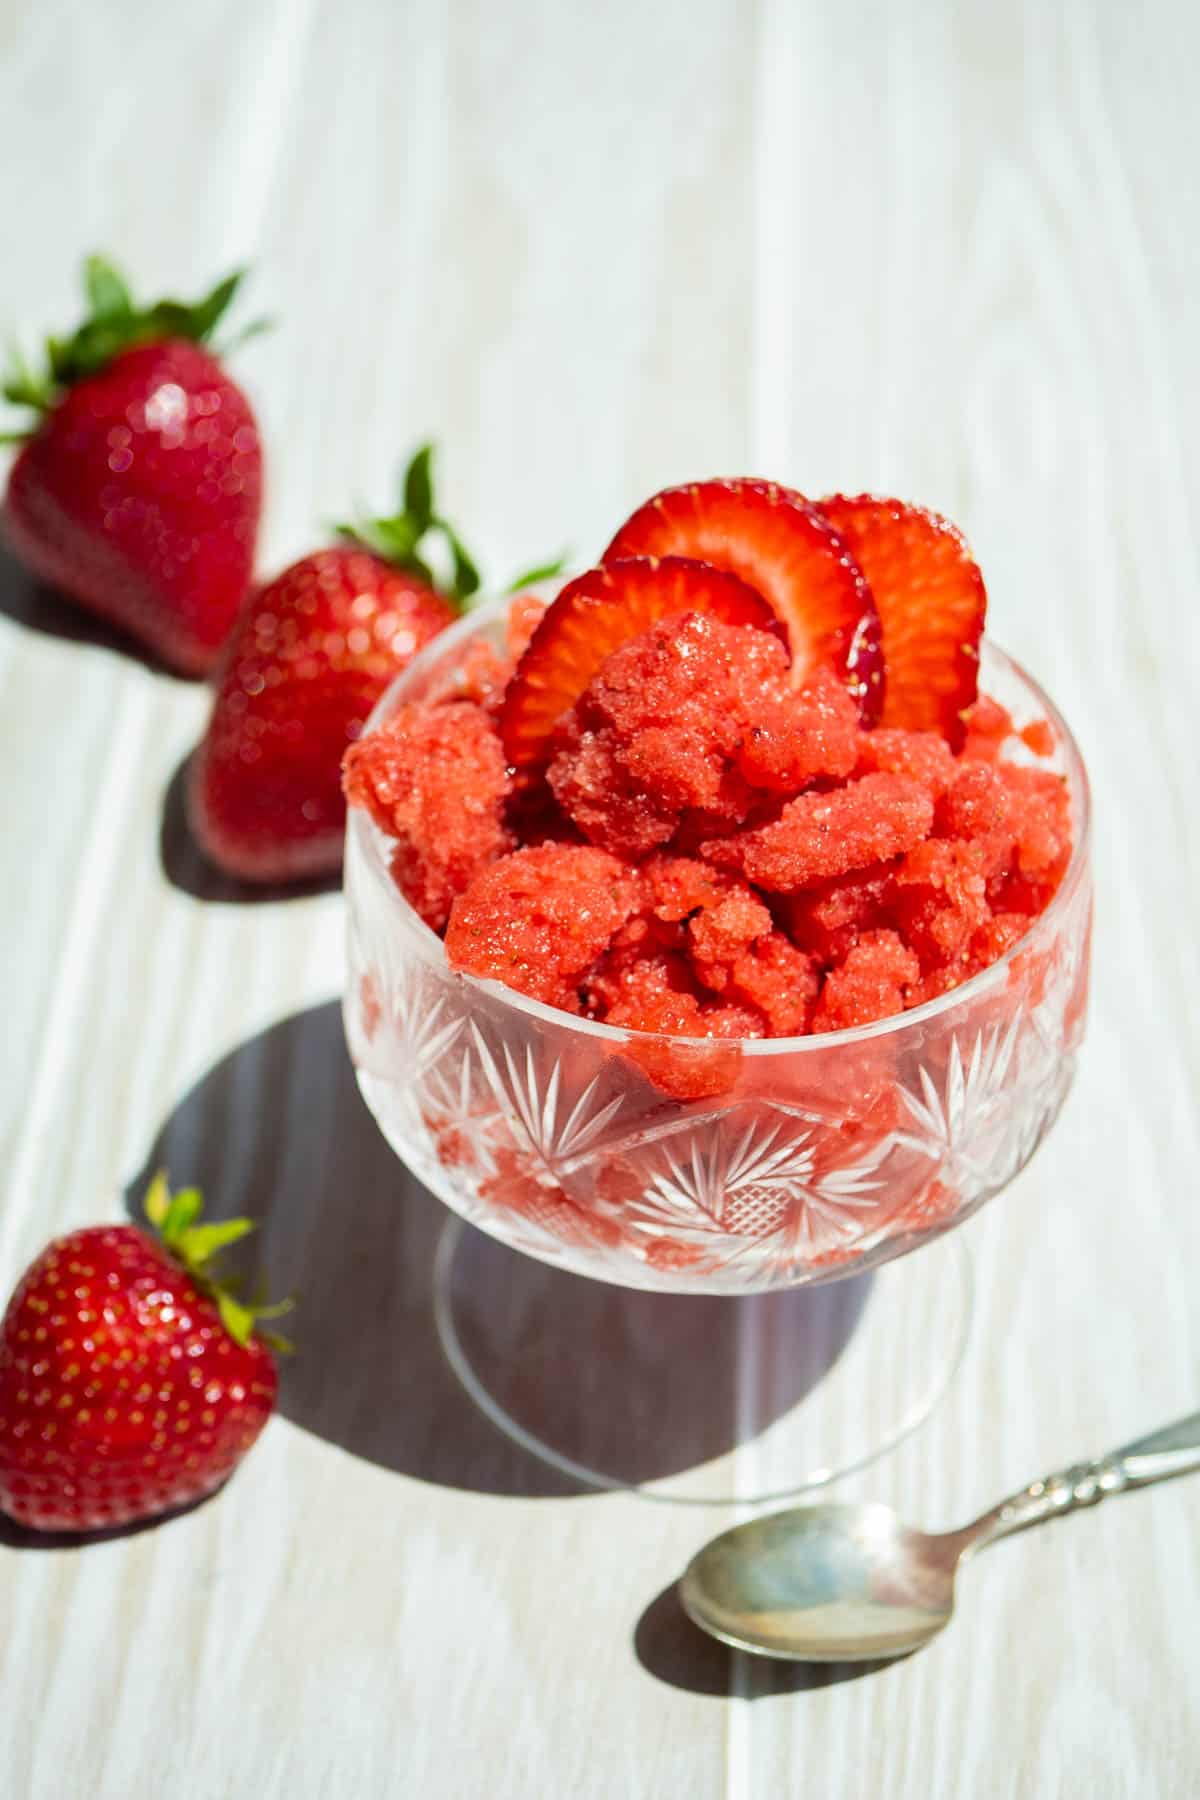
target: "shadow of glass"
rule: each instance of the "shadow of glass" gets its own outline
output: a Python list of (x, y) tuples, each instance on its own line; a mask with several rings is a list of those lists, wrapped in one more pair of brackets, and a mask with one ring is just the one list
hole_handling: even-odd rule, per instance
[(216, 867), (196, 842), (188, 823), (185, 797), (190, 760), (190, 754), (177, 767), (164, 794), (159, 833), (159, 858), (164, 875), (173, 886), (199, 900), (229, 904), (273, 904), (337, 890), (341, 884), (340, 871), (324, 877), (287, 884), (258, 884), (238, 881)]
[(735, 1652), (704, 1633), (689, 1619), (680, 1602), (674, 1582), (651, 1602), (639, 1619), (634, 1635), (634, 1650), (640, 1665), (651, 1675), (670, 1686), (701, 1695), (755, 1699), (810, 1691), (865, 1678), (892, 1666), (902, 1658), (828, 1664), (792, 1662)]
[(24, 628), (66, 641), (108, 650), (137, 662), (156, 673), (184, 680), (142, 647), (132, 637), (93, 614), (57, 590), (36, 580), (10, 553), (0, 537), (0, 613)]
[(639, 1292), (571, 1275), (525, 1257), (476, 1230), (463, 1232), (444, 1291), (447, 1315), (462, 1354), (490, 1397), (519, 1426), (577, 1465), (619, 1484), (636, 1485), (697, 1468), (753, 1437), (800, 1402), (836, 1361), (849, 1341), (869, 1293), (870, 1276), (812, 1290), (743, 1297), (690, 1296)]
[[(286, 1018), (238, 1048), (203, 1077), (168, 1119), (127, 1199), (135, 1211), (151, 1170), (165, 1165), (177, 1182), (203, 1186), (214, 1218), (244, 1213), (261, 1220), (256, 1266), (273, 1294), (296, 1294), (295, 1353), (281, 1368), (281, 1411), (295, 1423), (377, 1464), (438, 1484), (506, 1495), (547, 1496), (596, 1491), (511, 1441), (477, 1408), (444, 1357), (435, 1316), (435, 1263), (448, 1214), (391, 1152), (358, 1094), (334, 1002)], [(797, 1402), (847, 1343), (865, 1296), (865, 1283), (835, 1284), (808, 1347), (789, 1309), (815, 1296), (775, 1296), (768, 1306), (768, 1375), (748, 1417), (745, 1390), (745, 1307), (762, 1303), (636, 1293), (555, 1271), (468, 1231), (453, 1262), (448, 1295), (460, 1340), (494, 1395), (532, 1431), (584, 1464), (633, 1483), (669, 1475), (717, 1456)]]

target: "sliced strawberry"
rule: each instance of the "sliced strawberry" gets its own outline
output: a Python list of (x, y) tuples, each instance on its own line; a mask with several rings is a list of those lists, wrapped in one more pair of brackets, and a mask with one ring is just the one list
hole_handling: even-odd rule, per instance
[(976, 699), (979, 650), (986, 612), (986, 593), (982, 576), (959, 529), (947, 520), (923, 508), (888, 498), (836, 496), (819, 501), (819, 510), (844, 539), (870, 585), (881, 620), (886, 684), (882, 725), (913, 730), (937, 730), (957, 745), (963, 736), (962, 714)]
[(881, 710), (883, 676), (878, 617), (867, 582), (836, 531), (797, 492), (772, 483), (746, 478), (689, 484), (660, 492), (631, 516), (604, 553), (604, 564), (635, 555), (691, 557), (738, 576), (761, 592), (786, 626), (792, 653), (794, 685), (801, 686), (820, 663), (834, 667), (858, 700), (863, 724), (875, 723)]
[(538, 626), (508, 688), (500, 723), (505, 750), (512, 767), (528, 767), (546, 752), (555, 726), (576, 702), (608, 655), (664, 617), (691, 612), (711, 615), (728, 624), (772, 629), (778, 621), (763, 597), (742, 579), (682, 557), (634, 557), (586, 572), (564, 587)]

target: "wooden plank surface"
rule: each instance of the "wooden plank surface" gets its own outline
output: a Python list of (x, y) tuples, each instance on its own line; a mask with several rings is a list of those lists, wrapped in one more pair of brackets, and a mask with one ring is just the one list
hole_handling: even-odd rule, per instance
[[(157, 5), (0, 0), (0, 207), (7, 222), (3, 315), (27, 335), (70, 318), (78, 253), (106, 246), (147, 286), (188, 287), (245, 258), (279, 329), (238, 361), (263, 417), (271, 469), (263, 564), (276, 567), (357, 496), (385, 499), (397, 456), (426, 432), (442, 440), (444, 486), (498, 573), (565, 542), (586, 556), (644, 492), (693, 473), (754, 467), (812, 489), (877, 487), (925, 498), (967, 526), (991, 579), (994, 633), (1047, 683), (1082, 736), (1096, 790), (1098, 920), (1093, 1024), (1074, 1097), (1035, 1165), (969, 1229), (979, 1296), (964, 1368), (930, 1426), (843, 1492), (880, 1495), (928, 1524), (955, 1521), (1027, 1478), (1196, 1407), (1200, 1393), (1196, 750), (1200, 342), (1196, 329), (1199, 16), (1182, 0), (988, 8), (942, 0), (551, 5), (548, 0)], [(248, 905), (205, 875), (181, 832), (176, 773), (205, 719), (204, 693), (149, 670), (0, 564), (0, 726), (5, 784), (2, 1285), (55, 1230), (113, 1215), (156, 1152), (266, 1215), (271, 1267), (315, 1289), (309, 1354), (288, 1373), (282, 1417), (224, 1496), (168, 1526), (71, 1553), (0, 1542), (0, 1786), (17, 1800), (133, 1794), (524, 1796), (1187, 1796), (1200, 1782), (1198, 1487), (1162, 1487), (995, 1549), (964, 1579), (963, 1618), (924, 1656), (859, 1678), (750, 1666), (689, 1633), (665, 1590), (723, 1513), (575, 1492), (490, 1433), (441, 1363), (428, 1296), (438, 1208), (403, 1181), (355, 1097), (338, 1042), (341, 906), (336, 893)]]

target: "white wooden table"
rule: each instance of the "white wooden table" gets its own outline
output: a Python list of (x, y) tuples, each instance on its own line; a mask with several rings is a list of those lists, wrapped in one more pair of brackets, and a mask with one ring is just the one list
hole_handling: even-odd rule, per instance
[[(753, 468), (812, 490), (876, 487), (926, 499), (965, 523), (991, 580), (994, 633), (1046, 681), (1081, 734), (1096, 787), (1098, 921), (1092, 1034), (1066, 1115), (1030, 1170), (970, 1228), (980, 1298), (962, 1374), (927, 1430), (841, 1492), (879, 1495), (931, 1524), (954, 1521), (1022, 1480), (1200, 1405), (1196, 684), (1199, 679), (1200, 337), (1196, 327), (1199, 14), (1182, 0), (1137, 9), (1102, 0), (1021, 9), (843, 0), (384, 3), (0, 0), (0, 213), (6, 221), (3, 315), (27, 333), (71, 319), (78, 255), (105, 246), (147, 287), (188, 287), (252, 258), (255, 300), (281, 322), (238, 363), (264, 419), (271, 477), (263, 565), (279, 566), (358, 495), (386, 500), (398, 455), (428, 432), (444, 443), (444, 488), (498, 573), (564, 542), (592, 553), (634, 501), (670, 479)], [(922, 1657), (855, 1679), (750, 1665), (692, 1635), (664, 1591), (722, 1514), (564, 1491), (477, 1418), (440, 1363), (427, 1304), (436, 1204), (408, 1191), (356, 1099), (337, 1037), (341, 904), (336, 892), (250, 905), (205, 876), (182, 835), (173, 777), (205, 717), (203, 690), (152, 672), (0, 568), (0, 707), (5, 797), (2, 1286), (54, 1231), (113, 1216), (152, 1154), (269, 1217), (273, 1260), (316, 1294), (279, 1420), (224, 1495), (167, 1526), (73, 1552), (0, 1544), (0, 1789), (14, 1800), (123, 1796), (671, 1796), (1189, 1796), (1200, 1783), (1200, 1484), (1164, 1486), (995, 1549), (969, 1574), (964, 1617)]]

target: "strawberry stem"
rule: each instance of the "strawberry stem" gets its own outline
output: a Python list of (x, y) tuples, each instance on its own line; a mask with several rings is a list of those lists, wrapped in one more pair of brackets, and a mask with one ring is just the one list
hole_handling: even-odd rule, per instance
[[(240, 1345), (245, 1345), (256, 1331), (259, 1320), (275, 1319), (294, 1308), (291, 1298), (272, 1304), (238, 1299), (239, 1278), (221, 1273), (214, 1264), (223, 1250), (257, 1229), (256, 1222), (244, 1218), (202, 1223), (203, 1200), (198, 1188), (186, 1188), (172, 1195), (165, 1170), (158, 1171), (152, 1179), (143, 1203), (145, 1216), (167, 1251), (182, 1265), (196, 1285), (215, 1302), (225, 1328)], [(258, 1333), (275, 1349), (287, 1342), (266, 1333)]]
[(570, 551), (565, 551), (557, 557), (521, 572), (510, 581), (503, 591), (507, 595), (514, 595), (527, 588), (554, 577), (562, 573), (570, 558)]
[[(207, 344), (232, 303), (247, 273), (240, 269), (225, 277), (196, 303), (167, 298), (139, 308), (121, 272), (105, 258), (93, 254), (84, 261), (83, 282), (87, 310), (83, 321), (71, 336), (46, 338), (46, 371), (34, 374), (18, 348), (13, 347), (1, 391), (15, 405), (31, 408), (40, 418), (58, 402), (64, 389), (75, 382), (98, 372), (126, 349), (172, 336)], [(243, 331), (240, 341), (265, 327), (267, 321), (257, 320)]]
[[(360, 545), (390, 564), (427, 582), (461, 611), (483, 584), (478, 565), (454, 526), (436, 506), (433, 474), (434, 444), (426, 442), (414, 452), (401, 479), (401, 509), (390, 517), (363, 517), (334, 527), (340, 539)], [(564, 562), (561, 557), (518, 578), (505, 591), (514, 594), (518, 588), (560, 572)], [(430, 549), (435, 549), (446, 573), (440, 580), (434, 573), (430, 558)]]

